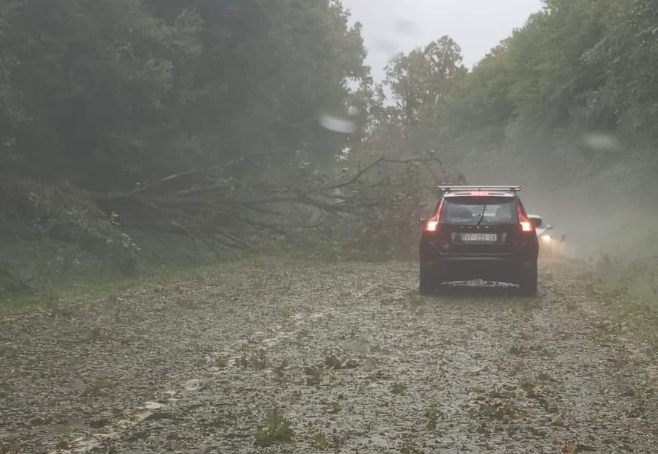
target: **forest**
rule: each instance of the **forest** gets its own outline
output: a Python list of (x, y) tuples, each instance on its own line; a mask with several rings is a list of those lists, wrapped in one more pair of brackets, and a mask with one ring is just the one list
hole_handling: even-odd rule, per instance
[[(418, 223), (437, 183), (486, 180), (541, 188), (538, 205), (563, 222), (584, 202), (593, 215), (582, 218), (590, 223), (613, 197), (626, 209), (643, 206), (642, 213), (650, 215), (658, 194), (655, 119), (658, 112), (658, 4), (651, 0), (546, 0), (544, 8), (470, 70), (464, 66), (458, 42), (436, 30), (438, 40), (390, 60), (383, 83), (373, 82), (360, 29), (338, 0), (95, 0), (5, 0), (0, 6), (0, 230), (3, 254), (0, 263), (4, 289), (27, 286), (42, 273), (59, 273), (83, 256), (99, 257), (124, 274), (138, 274), (148, 261), (163, 267), (176, 259), (152, 250), (177, 244), (183, 249), (208, 250), (220, 257), (234, 250), (325, 249), (337, 254), (389, 258), (412, 253)], [(40, 258), (38, 266), (24, 265), (16, 249)]]

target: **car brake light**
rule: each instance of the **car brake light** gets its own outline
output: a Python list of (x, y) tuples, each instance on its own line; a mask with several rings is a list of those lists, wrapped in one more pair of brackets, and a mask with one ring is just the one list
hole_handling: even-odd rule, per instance
[(533, 232), (535, 231), (535, 227), (532, 221), (530, 221), (524, 213), (520, 205), (517, 208), (519, 219), (520, 224), (523, 232)]
[(431, 220), (427, 222), (425, 230), (429, 232), (434, 232), (437, 230), (439, 222)]
[(520, 222), (522, 229), (522, 231), (527, 232), (532, 232), (533, 230), (532, 226), (532, 222), (526, 221), (522, 221)]
[(442, 200), (435, 214), (431, 219), (426, 222), (425, 229), (426, 232), (436, 232), (438, 229), (439, 224), (439, 220), (443, 205), (443, 200)]
[(490, 195), (488, 191), (473, 191), (475, 192), (470, 192), (471, 196), (482, 196), (486, 197)]

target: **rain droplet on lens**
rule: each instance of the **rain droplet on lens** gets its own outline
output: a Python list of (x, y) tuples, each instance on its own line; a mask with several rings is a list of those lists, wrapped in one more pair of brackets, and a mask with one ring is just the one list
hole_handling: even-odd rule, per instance
[(348, 118), (327, 114), (321, 114), (319, 117), (319, 124), (324, 128), (331, 131), (344, 134), (350, 134), (354, 133), (357, 129), (356, 123)]
[(584, 144), (590, 148), (597, 150), (605, 151), (609, 151), (618, 149), (620, 145), (616, 137), (606, 133), (591, 133), (584, 136), (583, 139)]

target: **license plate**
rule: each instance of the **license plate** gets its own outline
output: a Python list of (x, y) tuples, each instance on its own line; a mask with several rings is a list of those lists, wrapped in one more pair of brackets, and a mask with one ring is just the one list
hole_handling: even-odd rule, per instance
[(463, 242), (497, 242), (497, 234), (462, 234), (461, 238)]

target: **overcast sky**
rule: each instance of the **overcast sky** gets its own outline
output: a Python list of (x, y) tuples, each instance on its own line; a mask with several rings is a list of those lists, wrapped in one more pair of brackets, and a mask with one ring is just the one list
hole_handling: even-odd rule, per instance
[(372, 74), (378, 82), (384, 77), (383, 68), (391, 57), (400, 51), (407, 52), (415, 47), (422, 46), (445, 35), (451, 36), (461, 46), (465, 64), (470, 68), (502, 40), (509, 36), (515, 28), (520, 28), (531, 14), (541, 9), (541, 0), (342, 0), (343, 5), (352, 12), (352, 21), (360, 21), (363, 25), (363, 34), (368, 52), (368, 64), (372, 66)]

